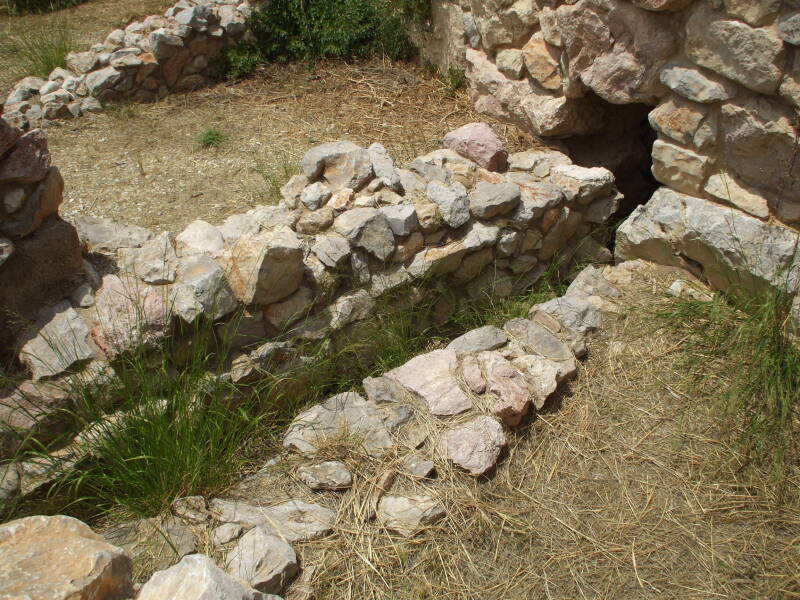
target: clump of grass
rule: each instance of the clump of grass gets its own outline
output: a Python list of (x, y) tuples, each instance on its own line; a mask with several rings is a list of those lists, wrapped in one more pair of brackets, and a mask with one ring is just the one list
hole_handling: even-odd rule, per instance
[(21, 77), (32, 75), (46, 79), (54, 68), (66, 66), (66, 55), (73, 49), (74, 43), (72, 27), (68, 21), (63, 19), (53, 19), (46, 25), (36, 28), (27, 28), (24, 32), (10, 34), (4, 42), (10, 52), (16, 57), (17, 71), (17, 76)]
[(756, 464), (771, 466), (776, 477), (781, 477), (787, 465), (797, 460), (800, 407), (800, 350), (786, 334), (791, 315), (792, 295), (784, 289), (774, 288), (758, 294), (731, 292), (717, 295), (711, 302), (683, 298), (656, 313), (657, 323), (677, 322), (685, 329), (687, 338), (684, 348), (687, 368), (698, 374), (698, 385), (714, 387), (726, 422), (726, 429), (736, 437), (744, 455)]
[(447, 73), (443, 78), (443, 81), (446, 87), (446, 96), (451, 97), (455, 96), (456, 92), (464, 88), (467, 83), (467, 78), (464, 70), (453, 66), (449, 66)]
[(288, 180), (299, 172), (299, 168), (296, 161), (287, 154), (279, 154), (274, 160), (270, 161), (258, 155), (254, 155), (254, 168), (262, 177), (267, 186), (268, 196), (271, 201), (275, 203), (279, 202), (282, 198), (281, 189), (288, 181)]
[(112, 119), (123, 121), (131, 119), (136, 116), (136, 110), (135, 105), (128, 99), (123, 98), (112, 102), (106, 102), (102, 103), (104, 112)]
[(196, 141), (199, 148), (218, 148), (224, 143), (228, 136), (227, 133), (216, 126), (212, 125), (203, 128), (197, 136)]

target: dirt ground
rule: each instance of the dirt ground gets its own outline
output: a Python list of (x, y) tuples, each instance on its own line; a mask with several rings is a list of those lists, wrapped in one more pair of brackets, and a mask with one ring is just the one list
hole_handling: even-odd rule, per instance
[[(468, 122), (486, 119), (475, 112), (464, 89), (451, 95), (444, 84), (414, 64), (374, 60), (356, 64), (322, 63), (312, 73), (303, 65), (270, 65), (245, 81), (218, 85), (195, 93), (171, 96), (156, 104), (119, 106), (106, 113), (61, 123), (46, 129), (55, 164), (61, 169), (67, 185), (61, 212), (67, 219), (80, 213), (117, 219), (158, 230), (178, 231), (198, 217), (217, 225), (231, 214), (243, 212), (258, 204), (269, 204), (279, 200), (276, 189), (290, 177), (305, 151), (316, 144), (344, 138), (365, 145), (380, 141), (399, 164), (440, 147), (443, 134)], [(209, 125), (221, 129), (228, 137), (219, 148), (199, 148), (196, 138)], [(537, 142), (499, 123), (496, 128), (512, 150), (529, 148)]]

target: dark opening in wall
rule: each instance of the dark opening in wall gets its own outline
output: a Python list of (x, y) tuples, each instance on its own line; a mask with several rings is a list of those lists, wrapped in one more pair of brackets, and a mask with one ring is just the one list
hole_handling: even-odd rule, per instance
[(647, 116), (653, 107), (643, 104), (613, 105), (596, 98), (597, 102), (602, 102), (607, 115), (606, 124), (602, 131), (591, 135), (571, 137), (563, 140), (574, 163), (586, 167), (603, 166), (615, 174), (618, 189), (626, 196), (614, 220), (623, 219), (631, 213), (635, 207), (646, 202), (660, 185), (653, 176), (651, 170), (652, 161), (651, 152), (657, 134), (650, 127)]

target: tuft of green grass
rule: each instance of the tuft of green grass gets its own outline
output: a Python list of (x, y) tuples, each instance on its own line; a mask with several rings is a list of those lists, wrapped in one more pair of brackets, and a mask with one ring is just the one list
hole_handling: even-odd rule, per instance
[(218, 148), (224, 143), (228, 136), (225, 132), (216, 126), (211, 125), (203, 128), (197, 136), (196, 141), (199, 148)]
[(464, 88), (467, 83), (467, 78), (464, 70), (453, 66), (449, 66), (447, 73), (443, 78), (443, 81), (446, 87), (446, 96), (451, 97), (455, 96), (456, 92)]
[(798, 460), (798, 436), (800, 429), (800, 349), (787, 334), (791, 321), (792, 294), (782, 288), (772, 288), (756, 295), (731, 291), (706, 302), (692, 299), (680, 299), (654, 314), (657, 324), (677, 323), (685, 330), (687, 338), (681, 351), (685, 353), (686, 368), (697, 375), (698, 388), (711, 389), (718, 398), (726, 432), (734, 437), (746, 456), (756, 465), (771, 467), (777, 480), (781, 479), (787, 467)]
[(3, 42), (7, 49), (16, 57), (17, 71), (17, 76), (22, 77), (30, 75), (46, 79), (54, 68), (66, 66), (66, 55), (73, 49), (74, 43), (73, 32), (70, 22), (64, 19), (53, 19), (46, 25), (40, 27), (28, 28), (25, 32), (9, 34)]
[(281, 188), (287, 183), (290, 178), (299, 173), (299, 168), (296, 160), (285, 153), (280, 153), (274, 161), (269, 161), (258, 155), (254, 155), (254, 168), (262, 177), (267, 187), (269, 199), (276, 204), (282, 199)]

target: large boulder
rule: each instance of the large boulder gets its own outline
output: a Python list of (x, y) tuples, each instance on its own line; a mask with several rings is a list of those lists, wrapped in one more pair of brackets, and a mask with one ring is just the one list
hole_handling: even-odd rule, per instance
[(37, 516), (15, 520), (0, 526), (0, 597), (12, 599), (85, 600), (124, 600), (133, 596), (131, 559), (123, 550), (110, 544), (79, 520), (61, 515), (49, 517)]

